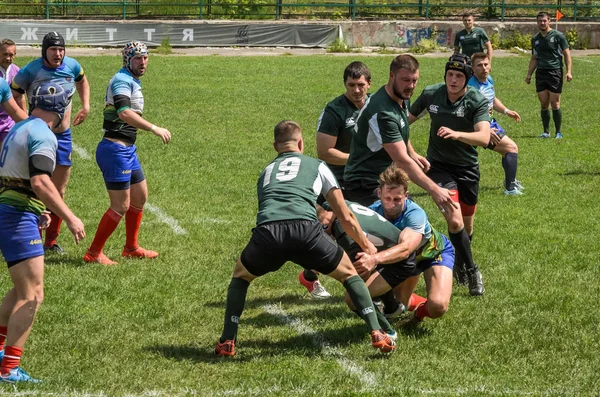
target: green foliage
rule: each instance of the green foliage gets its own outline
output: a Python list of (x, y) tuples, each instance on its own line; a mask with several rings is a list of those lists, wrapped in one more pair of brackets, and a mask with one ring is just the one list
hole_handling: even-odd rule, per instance
[(170, 41), (170, 37), (168, 36), (162, 40), (160, 45), (155, 49), (150, 51), (152, 52), (163, 55), (168, 55), (173, 53), (172, 48)]
[(583, 39), (579, 34), (576, 28), (569, 28), (565, 33), (565, 37), (571, 49), (588, 49), (590, 42), (590, 38), (589, 34)]
[(343, 53), (352, 52), (352, 47), (351, 49), (345, 41), (345, 40), (341, 39), (338, 37), (327, 47), (326, 51), (332, 53)]
[(499, 48), (505, 49), (509, 49), (515, 47), (519, 47), (527, 50), (531, 50), (531, 35), (523, 34), (519, 31), (515, 30), (507, 37), (501, 37), (500, 42)]
[(493, 49), (499, 49), (501, 44), (501, 40), (499, 32), (495, 31), (489, 36), (489, 38)]
[[(87, 159), (76, 152), (66, 198), (69, 205), (86, 226), (87, 238), (76, 246), (65, 226), (59, 239), (67, 254), (46, 256), (44, 297), (20, 365), (44, 384), (1, 385), (0, 394), (19, 396), (209, 397), (238, 396), (465, 396), (597, 396), (600, 364), (598, 322), (600, 287), (597, 245), (600, 240), (597, 211), (600, 176), (600, 141), (597, 137), (597, 105), (600, 101), (600, 80), (596, 79), (600, 57), (585, 58), (587, 62), (574, 61), (578, 78), (566, 84), (561, 100), (564, 140), (540, 140), (539, 103), (533, 86), (522, 82), (529, 60), (524, 57), (494, 57), (493, 75), (500, 100), (523, 117), (519, 124), (499, 113), (498, 120), (519, 147), (518, 178), (526, 187), (523, 197), (504, 197), (502, 159), (495, 151), (479, 150), (481, 181), (472, 252), (483, 274), (487, 294), (481, 299), (470, 298), (465, 287), (454, 286), (449, 311), (439, 319), (427, 319), (414, 329), (398, 327), (398, 350), (391, 356), (374, 355), (364, 323), (344, 305), (342, 284), (321, 275), (322, 284), (335, 296), (327, 301), (311, 301), (296, 280), (301, 267), (289, 263), (251, 283), (238, 335), (237, 356), (230, 360), (215, 359), (212, 353), (223, 325), (224, 303), (234, 263), (250, 237), (256, 214), (256, 182), (261, 171), (276, 156), (272, 146), (274, 124), (283, 119), (297, 120), (304, 129), (305, 154), (316, 156), (314, 129), (324, 104), (343, 93), (342, 75), (344, 66), (357, 59), (367, 63), (373, 75), (372, 93), (388, 81), (390, 56), (341, 56), (219, 57), (150, 57), (147, 73), (143, 76), (144, 118), (171, 131), (174, 139), (166, 146), (153, 134), (139, 130), (136, 147), (149, 187), (149, 203), (165, 213), (145, 211), (140, 233), (140, 245), (161, 252), (156, 260), (125, 260), (120, 257), (126, 230), (122, 221), (103, 251), (120, 264), (110, 267), (86, 264), (81, 260), (109, 203), (101, 173), (92, 156), (102, 135), (104, 89), (113, 75), (122, 67), (121, 56), (77, 57), (91, 85), (91, 111), (86, 122), (73, 128), (75, 143), (92, 157)], [(443, 58), (420, 57), (421, 74), (414, 96), (426, 86), (442, 81)], [(411, 182), (412, 197), (427, 212), (434, 227), (443, 232), (448, 228), (432, 199)], [(411, 142), (418, 154), (426, 153), (430, 127), (426, 117), (411, 125)], [(175, 234), (165, 220), (165, 214), (175, 219), (188, 234)], [(13, 285), (7, 270), (0, 272), (2, 295)], [(275, 316), (264, 307), (271, 303), (289, 317)], [(420, 279), (416, 293), (425, 295), (426, 287)], [(74, 95), (73, 112), (81, 108), (78, 95)], [(20, 67), (33, 58), (16, 57)]]
[(373, 51), (374, 52), (382, 54), (395, 54), (399, 53), (399, 49), (393, 48), (389, 48), (384, 44), (383, 44)]
[(415, 45), (411, 47), (408, 51), (417, 54), (423, 54), (436, 51), (440, 48), (436, 40), (432, 38), (429, 39), (422, 39), (418, 41)]

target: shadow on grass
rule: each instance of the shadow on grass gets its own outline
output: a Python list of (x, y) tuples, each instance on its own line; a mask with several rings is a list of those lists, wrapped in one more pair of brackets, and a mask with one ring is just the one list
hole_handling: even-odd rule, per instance
[[(308, 297), (308, 294), (297, 293), (289, 293), (289, 294), (271, 297), (255, 297), (247, 300), (245, 307), (248, 308), (254, 308), (266, 305), (286, 305), (309, 306), (326, 305), (329, 303), (339, 303), (343, 302), (343, 297), (334, 297), (324, 300), (316, 300)], [(224, 295), (222, 300), (206, 302), (203, 306), (215, 308), (224, 308), (225, 306), (226, 296)]]
[[(264, 358), (279, 356), (283, 354), (293, 354), (297, 356), (330, 358), (334, 358), (342, 353), (337, 351), (338, 347), (343, 348), (351, 344), (362, 343), (371, 351), (370, 340), (368, 336), (367, 327), (363, 324), (359, 324), (338, 330), (327, 330), (312, 334), (311, 333), (294, 336), (283, 340), (261, 339), (246, 339), (236, 342), (236, 356), (232, 358), (227, 358), (227, 361), (244, 362)], [(217, 363), (222, 362), (224, 358), (215, 356), (214, 351), (215, 346), (172, 345), (155, 345), (142, 348), (146, 352), (161, 355), (168, 359), (173, 359), (179, 361), (191, 361), (197, 363)]]
[(98, 266), (102, 265), (92, 263), (88, 263), (84, 262), (82, 258), (78, 257), (67, 256), (59, 254), (49, 254), (44, 256), (44, 262), (46, 266), (60, 266), (79, 267)]

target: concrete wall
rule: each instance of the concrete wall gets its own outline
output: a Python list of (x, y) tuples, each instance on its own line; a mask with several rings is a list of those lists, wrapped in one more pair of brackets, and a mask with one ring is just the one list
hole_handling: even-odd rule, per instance
[[(462, 22), (458, 20), (453, 22), (443, 21), (370, 21), (338, 22), (341, 27), (342, 33), (347, 44), (353, 47), (378, 46), (409, 47), (413, 46), (420, 40), (424, 38), (430, 38), (432, 30), (437, 30), (437, 40), (440, 45), (451, 47), (456, 33), (464, 28)], [(475, 25), (483, 28), (490, 35), (494, 32), (498, 32), (503, 37), (507, 37), (519, 30), (520, 34), (532, 35), (538, 31), (536, 21), (526, 22), (481, 22), (477, 21)], [(600, 48), (600, 23), (589, 23), (583, 22), (569, 23), (565, 22), (558, 25), (558, 30), (564, 33), (569, 29), (573, 28), (577, 30), (580, 40), (589, 43), (588, 49)], [(556, 24), (552, 23), (552, 29), (556, 28)]]

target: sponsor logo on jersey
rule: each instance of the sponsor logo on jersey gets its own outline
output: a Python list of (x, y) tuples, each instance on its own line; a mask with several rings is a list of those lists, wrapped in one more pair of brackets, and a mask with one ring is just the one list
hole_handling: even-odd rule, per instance
[(32, 239), (34, 240), (30, 240), (29, 244), (32, 245), (37, 245), (42, 244), (42, 240), (40, 239)]
[(539, 44), (539, 40), (537, 40), (534, 42), (534, 46), (538, 46)]
[(464, 106), (461, 105), (457, 110), (456, 112), (456, 116), (461, 118), (465, 116), (465, 111)]
[(432, 113), (437, 114), (438, 112), (438, 106), (433, 104), (432, 103), (429, 107), (429, 112)]
[(352, 117), (351, 117), (347, 119), (346, 118), (345, 125), (346, 128), (353, 127), (356, 123), (355, 119)]
[(123, 169), (122, 174), (131, 174), (132, 172), (132, 170), (124, 170)]
[(556, 38), (552, 37), (548, 40), (552, 43), (556, 40), (554, 39)]
[(466, 36), (460, 36), (460, 41), (464, 41), (465, 37)]

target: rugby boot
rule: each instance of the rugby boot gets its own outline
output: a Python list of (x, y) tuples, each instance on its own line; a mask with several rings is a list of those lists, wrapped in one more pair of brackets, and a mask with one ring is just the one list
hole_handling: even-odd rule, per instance
[(150, 250), (148, 250), (138, 246), (137, 248), (133, 249), (124, 248), (123, 253), (122, 251), (122, 256), (128, 258), (147, 258), (151, 259), (155, 258), (159, 256), (158, 252)]
[(226, 356), (231, 357), (235, 355), (235, 344), (234, 340), (225, 340), (222, 344), (219, 340), (215, 349), (215, 354), (218, 356)]
[(395, 351), (396, 347), (394, 342), (389, 335), (385, 333), (381, 330), (373, 330), (371, 334), (372, 342), (372, 346), (376, 349), (380, 350), (383, 353), (390, 353)]
[(476, 264), (472, 269), (467, 269), (468, 283), (469, 291), (471, 296), (479, 296), (483, 295), (485, 290), (484, 287), (481, 274)]
[(101, 253), (100, 253), (96, 255), (93, 254), (89, 251), (87, 251), (83, 258), (84, 261), (88, 263), (98, 263), (107, 266), (115, 265), (118, 263), (109, 259), (105, 254)]
[(50, 253), (59, 254), (65, 254), (65, 252), (63, 248), (58, 245), (59, 244), (54, 243), (53, 245), (47, 246), (44, 245), (44, 253), (46, 254)]
[(307, 280), (304, 276), (304, 270), (298, 276), (298, 280), (309, 292), (312, 298), (317, 299), (326, 299), (331, 297), (330, 293), (323, 287), (319, 280), (311, 281)]
[(16, 368), (11, 369), (9, 373), (0, 375), (0, 381), (6, 383), (28, 382), (29, 383), (39, 383), (43, 381), (33, 378), (26, 372), (19, 367), (14, 367)]

